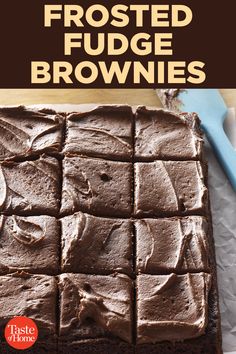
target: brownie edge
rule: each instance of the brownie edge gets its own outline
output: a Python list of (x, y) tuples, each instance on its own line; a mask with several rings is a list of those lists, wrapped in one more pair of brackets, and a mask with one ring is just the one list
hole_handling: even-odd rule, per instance
[(56, 218), (44, 215), (38, 216), (23, 217), (14, 215), (10, 216), (0, 215), (0, 274), (5, 274), (20, 271), (24, 271), (29, 273), (54, 275), (58, 273), (59, 269), (59, 251), (60, 247), (59, 242), (59, 224), (56, 219)]
[(39, 159), (31, 161), (18, 162), (4, 162), (0, 163), (0, 211), (10, 214), (14, 214), (26, 216), (43, 214), (48, 215), (57, 216), (59, 211), (60, 203), (60, 173), (59, 162), (56, 158), (43, 155)]
[(60, 154), (62, 143), (62, 133), (64, 117), (52, 110), (46, 109), (35, 109), (22, 106), (16, 107), (0, 107), (0, 160), (5, 160), (37, 156), (43, 153), (52, 154)]
[(187, 339), (183, 341), (163, 341), (158, 343), (152, 344), (153, 343), (137, 344), (136, 346), (135, 353), (140, 354), (196, 354), (223, 354), (222, 347), (221, 331), (220, 322), (220, 318), (218, 300), (218, 296), (217, 283), (214, 275), (212, 278), (212, 285), (211, 289), (209, 293), (208, 304), (208, 324), (205, 331), (205, 334), (197, 338)]
[(140, 160), (144, 161), (153, 160), (198, 160), (202, 158), (203, 143), (203, 139), (198, 117), (195, 113), (189, 114), (178, 114), (167, 110), (159, 109), (149, 109), (141, 106), (136, 110), (135, 129), (135, 160)]
[[(43, 348), (47, 342), (47, 347), (52, 349), (52, 353), (56, 345), (56, 312), (57, 290), (57, 284), (55, 278), (56, 277), (44, 275), (32, 275), (22, 272), (0, 277), (0, 341), (5, 344), (4, 331), (5, 326), (10, 319), (17, 316), (25, 316), (34, 320), (37, 325), (39, 332), (38, 338), (35, 347), (32, 347), (32, 352), (38, 347), (37, 353), (44, 353)], [(10, 350), (5, 353), (11, 352)]]

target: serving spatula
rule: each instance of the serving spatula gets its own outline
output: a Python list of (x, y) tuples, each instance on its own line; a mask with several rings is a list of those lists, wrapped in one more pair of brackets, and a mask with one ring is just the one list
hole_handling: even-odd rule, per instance
[(165, 108), (177, 110), (183, 112), (196, 112), (201, 120), (201, 125), (221, 165), (229, 179), (235, 191), (236, 191), (236, 151), (232, 145), (224, 131), (223, 124), (227, 114), (227, 107), (220, 93), (217, 89), (186, 89), (182, 90), (157, 90), (160, 98)]

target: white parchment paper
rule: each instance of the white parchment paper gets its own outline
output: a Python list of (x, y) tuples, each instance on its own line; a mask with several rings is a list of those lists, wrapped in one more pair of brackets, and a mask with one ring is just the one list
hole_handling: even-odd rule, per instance
[[(220, 302), (223, 342), (223, 347), (224, 353), (231, 354), (236, 354), (236, 194), (233, 190), (227, 178), (218, 163), (210, 146), (206, 142), (206, 149), (209, 165), (209, 184), (215, 242), (217, 262), (218, 282)], [(236, 122), (234, 109), (230, 109), (228, 118), (225, 123), (225, 129), (233, 145), (236, 149)]]
[[(219, 165), (209, 144), (206, 141), (206, 153), (209, 164), (209, 184), (215, 241), (217, 262), (218, 280), (219, 291), (223, 341), (223, 349), (225, 354), (236, 354), (236, 194), (233, 190), (227, 178)], [(225, 129), (236, 149), (236, 121), (234, 109), (229, 109), (229, 115), (225, 123)], [(95, 105), (42, 105), (53, 109), (66, 112), (77, 111), (82, 111), (93, 108)]]

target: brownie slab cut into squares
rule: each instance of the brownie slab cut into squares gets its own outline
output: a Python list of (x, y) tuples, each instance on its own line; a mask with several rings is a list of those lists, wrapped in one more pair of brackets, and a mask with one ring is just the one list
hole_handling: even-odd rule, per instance
[(205, 218), (198, 216), (192, 216), (190, 217), (167, 218), (159, 219), (143, 219), (135, 222), (136, 232), (136, 247), (137, 251), (136, 264), (136, 268), (138, 272), (152, 274), (165, 274), (173, 272), (176, 273), (210, 271), (210, 258), (209, 243), (208, 224)]
[(93, 157), (100, 157), (113, 160), (117, 160), (132, 161), (133, 150), (132, 145), (133, 116), (131, 106), (107, 106), (100, 106), (90, 111), (82, 113), (76, 113), (70, 114), (67, 118), (67, 134), (64, 153), (78, 154)]
[(206, 273), (198, 273), (194, 274), (189, 273), (182, 275), (171, 274), (169, 275), (139, 275), (137, 278), (137, 344), (148, 343), (155, 343), (165, 341), (180, 341), (192, 338), (198, 337), (204, 334), (208, 323), (208, 297), (211, 286), (211, 275)]
[(17, 316), (25, 316), (33, 319), (39, 328), (39, 338), (33, 347), (25, 351), (29, 354), (178, 354), (221, 354), (221, 337), (215, 262), (206, 176), (206, 168), (202, 153), (202, 137), (199, 118), (194, 114), (177, 114), (162, 110), (139, 107), (134, 114), (132, 107), (105, 105), (86, 112), (59, 114), (53, 111), (17, 107), (0, 109), (0, 353), (16, 354), (16, 350), (10, 347), (4, 339), (4, 328), (9, 320)]
[(143, 160), (185, 160), (200, 159), (202, 156), (203, 143), (202, 134), (199, 127), (199, 120), (196, 114), (179, 114), (160, 109), (148, 109), (145, 107), (138, 107), (135, 118), (135, 158)]
[(39, 334), (37, 341), (31, 349), (29, 349), (29, 353), (49, 353), (56, 354), (56, 312), (57, 290), (57, 284), (54, 277), (45, 275), (31, 275), (24, 273), (16, 273), (11, 275), (0, 276), (0, 331), (1, 353), (9, 353), (16, 352), (5, 342), (4, 335), (4, 329), (9, 320), (17, 316), (23, 316), (31, 318), (36, 324), (38, 328)]
[(31, 273), (57, 274), (59, 270), (59, 234), (60, 232), (58, 222), (54, 217), (46, 216), (33, 216), (29, 217), (11, 216), (2, 216), (0, 218), (0, 274), (4, 274), (20, 270)]
[(156, 162), (144, 163), (135, 163), (135, 194), (134, 211), (136, 216), (168, 216), (175, 215), (198, 214), (205, 214), (207, 209), (207, 189), (204, 183), (204, 176), (201, 162), (197, 161), (154, 161)]
[(75, 274), (68, 273), (59, 275), (60, 308), (59, 347), (59, 353), (72, 353), (91, 354), (95, 353), (104, 354), (112, 352), (117, 353), (132, 353), (132, 332), (133, 328), (132, 307), (133, 300), (132, 293), (132, 282), (130, 278), (121, 274), (106, 276)]
[(131, 215), (132, 211), (132, 164), (124, 162), (106, 161), (107, 160), (85, 158), (76, 156), (77, 157), (66, 157), (63, 161), (63, 181), (62, 192), (61, 215), (71, 214), (77, 211), (81, 211), (91, 213), (100, 216), (127, 217)]
[(13, 162), (2, 162), (0, 165), (0, 211), (16, 214), (25, 215), (46, 214), (53, 215), (57, 215), (60, 205), (60, 187), (59, 164), (58, 160), (52, 157), (45, 156), (35, 161)]
[(112, 218), (112, 219), (96, 217), (80, 212), (70, 216), (61, 219), (62, 231), (62, 272), (100, 274), (107, 274), (117, 272), (125, 273), (131, 276), (133, 267), (132, 262), (132, 258), (133, 254), (132, 249), (132, 224), (130, 220), (118, 219)]
[(62, 145), (62, 131), (64, 118), (52, 110), (44, 109), (40, 110), (36, 109), (29, 109), (23, 106), (13, 107), (0, 108), (0, 160), (8, 159), (18, 157), (26, 157), (32, 155), (43, 153), (59, 153)]

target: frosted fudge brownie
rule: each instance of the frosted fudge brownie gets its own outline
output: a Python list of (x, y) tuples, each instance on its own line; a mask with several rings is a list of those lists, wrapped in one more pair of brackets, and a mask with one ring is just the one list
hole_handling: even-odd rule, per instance
[(59, 275), (60, 305), (59, 349), (59, 353), (72, 354), (74, 353), (87, 354), (101, 353), (128, 354), (132, 353), (132, 334), (133, 328), (132, 307), (133, 303), (132, 288), (132, 281), (125, 275), (102, 276), (94, 275), (68, 274)]
[(132, 247), (132, 225), (130, 220), (101, 218), (78, 212), (71, 216), (61, 219), (62, 231), (62, 258), (61, 260), (63, 272), (98, 274), (107, 274), (115, 272), (120, 272), (132, 275), (133, 266), (132, 261), (133, 256)]
[(148, 215), (153, 216), (167, 216), (174, 215), (197, 214), (205, 214), (207, 211), (207, 189), (204, 183), (204, 174), (201, 162), (197, 161), (154, 161), (156, 162), (142, 163), (135, 163), (135, 194), (134, 211), (136, 216), (144, 216)]
[(215, 274), (198, 273), (194, 274), (188, 273), (184, 275), (171, 274), (166, 276), (143, 275), (137, 276), (137, 335), (136, 354), (159, 354), (163, 353), (168, 354), (222, 354), (221, 339), (220, 318), (218, 304), (218, 295)]
[(60, 205), (60, 182), (59, 163), (57, 159), (46, 156), (34, 161), (17, 162), (4, 162), (0, 163), (0, 211), (10, 213), (24, 215), (44, 214), (57, 215)]
[(36, 322), (39, 332), (38, 340), (32, 348), (26, 351), (33, 354), (37, 353), (41, 354), (45, 353), (56, 354), (56, 311), (57, 285), (54, 277), (43, 275), (31, 275), (24, 273), (20, 274), (16, 273), (11, 275), (0, 276), (0, 331), (1, 353), (16, 353), (9, 345), (5, 343), (4, 336), (4, 330), (5, 326), (9, 320), (16, 316), (25, 316), (31, 318)]
[(100, 106), (90, 111), (83, 113), (74, 113), (69, 115), (67, 119), (67, 133), (64, 153), (78, 154), (93, 157), (102, 157), (107, 159), (116, 160), (132, 161), (133, 149), (132, 144), (133, 116), (131, 106), (107, 106)]
[(153, 219), (143, 219), (135, 222), (136, 232), (136, 268), (138, 272), (152, 274), (164, 274), (174, 272), (176, 273), (210, 271), (210, 260), (209, 241), (208, 224), (205, 218), (198, 216), (190, 216), (192, 217)]
[(60, 152), (62, 144), (62, 139), (63, 117), (54, 111), (45, 109), (44, 110), (30, 109), (23, 106), (13, 107), (0, 108), (0, 160), (10, 159), (17, 157), (24, 157), (32, 155), (36, 155), (42, 153), (56, 153)]
[(160, 109), (148, 109), (145, 107), (138, 107), (135, 118), (135, 159), (142, 160), (184, 160), (201, 159), (202, 155), (203, 143), (202, 134), (199, 127), (199, 120), (196, 114), (176, 114), (172, 112)]
[(23, 217), (17, 216), (2, 216), (0, 218), (0, 274), (4, 274), (21, 270), (31, 273), (57, 274), (59, 270), (59, 249), (60, 245), (59, 230), (59, 226), (57, 221), (54, 217), (46, 216)]
[(189, 273), (182, 275), (171, 274), (169, 275), (139, 275), (137, 278), (137, 343), (154, 343), (167, 340), (174, 341), (179, 341), (200, 336), (204, 334), (208, 321), (208, 296), (211, 285), (211, 276), (206, 273), (201, 273), (193, 274)]
[(62, 194), (61, 215), (72, 214), (77, 211), (87, 212), (101, 216), (128, 217), (132, 211), (132, 163), (108, 161), (100, 159), (94, 159), (79, 157), (66, 157), (63, 161), (63, 179)]

